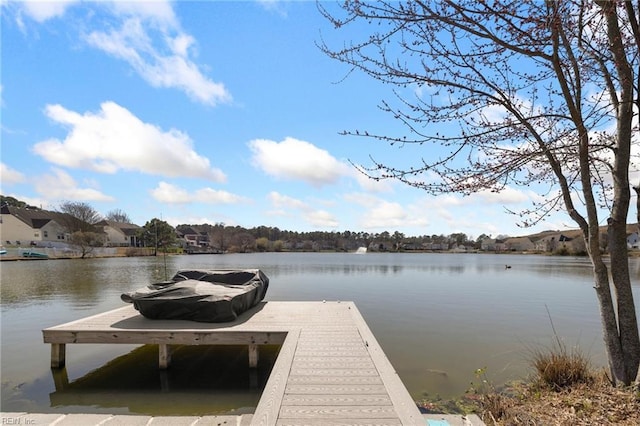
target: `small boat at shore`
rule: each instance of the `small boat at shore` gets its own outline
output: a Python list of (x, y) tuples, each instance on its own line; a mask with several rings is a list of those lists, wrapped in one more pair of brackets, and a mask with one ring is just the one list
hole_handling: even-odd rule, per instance
[(2, 246), (0, 246), (0, 255), (4, 255), (7, 254), (7, 250)]
[(31, 249), (27, 250), (22, 251), (22, 257), (30, 258), (43, 259), (48, 259), (49, 257), (47, 254), (34, 251)]

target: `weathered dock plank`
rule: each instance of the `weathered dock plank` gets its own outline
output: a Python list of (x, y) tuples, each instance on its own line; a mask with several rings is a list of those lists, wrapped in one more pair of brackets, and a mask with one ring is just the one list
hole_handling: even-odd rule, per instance
[(378, 376), (379, 372), (374, 368), (354, 370), (344, 369), (318, 368), (291, 368), (291, 374), (301, 376), (333, 376)]
[(356, 357), (333, 357), (327, 358), (319, 357), (297, 356), (294, 360), (294, 368), (334, 368), (367, 369), (374, 368), (373, 362), (370, 357), (366, 356)]
[(302, 395), (307, 394), (320, 396), (323, 395), (349, 394), (354, 395), (360, 395), (377, 394), (382, 395), (386, 394), (386, 390), (380, 379), (379, 384), (295, 384), (290, 380), (287, 388), (290, 395)]
[(369, 406), (374, 405), (379, 406), (383, 405), (387, 406), (391, 406), (392, 404), (390, 399), (384, 390), (382, 390), (374, 394), (358, 394), (352, 393), (352, 389), (344, 388), (339, 391), (334, 393), (325, 393), (321, 394), (311, 393), (305, 393), (299, 394), (289, 393), (284, 396), (282, 404), (286, 406), (340, 406), (344, 405), (349, 406), (354, 406), (358, 405)]
[(289, 405), (281, 408), (279, 418), (284, 419), (305, 419), (309, 418), (316, 419), (339, 419), (343, 420), (352, 418), (363, 419), (397, 419), (398, 415), (392, 406), (385, 406), (369, 405), (344, 406), (340, 405), (306, 406)]
[(382, 379), (378, 376), (361, 377), (328, 376), (324, 377), (320, 376), (290, 376), (288, 383), (292, 386), (297, 384), (304, 385), (313, 385), (311, 384), (320, 385), (374, 385), (378, 384), (382, 385)]

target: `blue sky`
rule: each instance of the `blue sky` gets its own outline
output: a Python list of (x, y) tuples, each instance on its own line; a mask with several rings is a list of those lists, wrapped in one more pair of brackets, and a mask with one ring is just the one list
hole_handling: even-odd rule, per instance
[(548, 229), (575, 227), (562, 214), (533, 229), (517, 228), (518, 218), (505, 212), (529, 207), (536, 195), (524, 189), (508, 187), (501, 193), (478, 193), (466, 198), (452, 194), (437, 197), (390, 181), (374, 182), (359, 174), (349, 162), (370, 165), (369, 157), (404, 165), (421, 156), (438, 155), (427, 148), (394, 147), (368, 139), (340, 135), (339, 131), (356, 129), (402, 132), (400, 124), (378, 110), (380, 100), (391, 97), (391, 89), (327, 57), (315, 46), (321, 37), (334, 46), (345, 42), (318, 12), (314, 1), (213, 2), (195, 1), (163, 2), (83, 2), (70, 0), (55, 2), (2, 2), (1, 132), (1, 193), (53, 211), (64, 201), (86, 202), (103, 214), (119, 208), (140, 225), (157, 216), (172, 224), (224, 223), (248, 228), (263, 225), (298, 231), (399, 231), (409, 235), (464, 233), (473, 237), (483, 234), (521, 235)]

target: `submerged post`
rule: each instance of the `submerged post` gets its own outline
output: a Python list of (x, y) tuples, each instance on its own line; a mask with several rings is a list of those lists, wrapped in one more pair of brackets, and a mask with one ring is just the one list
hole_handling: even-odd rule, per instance
[(64, 391), (68, 388), (69, 384), (68, 374), (66, 368), (58, 368), (56, 369), (52, 369), (52, 375), (54, 383), (55, 390), (58, 392)]
[(160, 344), (158, 345), (159, 349), (159, 368), (164, 370), (168, 368), (170, 364), (171, 360), (171, 350), (168, 344)]

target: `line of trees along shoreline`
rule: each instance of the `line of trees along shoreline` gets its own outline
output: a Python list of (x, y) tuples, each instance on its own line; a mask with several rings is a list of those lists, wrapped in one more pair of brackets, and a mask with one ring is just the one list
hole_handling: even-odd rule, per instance
[[(525, 249), (503, 244), (511, 238), (507, 235), (490, 236), (484, 233), (475, 238), (464, 233), (439, 234), (408, 236), (398, 231), (367, 232), (363, 231), (302, 231), (282, 230), (277, 227), (261, 226), (250, 228), (239, 226), (230, 226), (220, 222), (213, 224), (181, 224), (175, 227), (158, 218), (152, 218), (142, 226), (136, 225), (137, 248), (153, 248), (155, 252), (218, 253), (233, 252), (237, 253), (258, 252), (309, 252), (326, 251), (345, 252), (354, 251), (363, 246), (369, 251), (384, 252), (463, 252), (484, 251), (505, 253), (514, 252), (550, 253), (564, 255), (586, 255), (584, 250), (563, 247), (542, 249)], [(130, 224), (131, 220), (126, 212), (118, 209), (102, 215), (89, 204), (82, 202), (62, 202), (55, 212), (56, 218), (69, 234), (69, 243), (78, 247), (84, 257), (90, 255), (93, 248), (108, 245), (104, 233), (97, 224), (104, 222)], [(0, 196), (0, 204), (23, 209), (45, 211), (11, 197)], [(534, 241), (549, 235), (580, 235), (578, 230), (552, 231), (514, 238), (529, 238)], [(129, 255), (148, 254), (148, 250), (140, 251), (132, 247)], [(488, 248), (482, 244), (489, 240), (496, 244)], [(637, 225), (630, 225), (629, 230), (637, 229)], [(601, 232), (606, 233), (604, 226)]]
[[(472, 249), (479, 249), (482, 240), (491, 236), (482, 234), (476, 238), (461, 233), (408, 236), (398, 231), (367, 232), (361, 231), (304, 231), (282, 230), (277, 227), (261, 226), (250, 228), (239, 226), (230, 226), (220, 222), (213, 224), (181, 224), (175, 227), (160, 218), (152, 218), (138, 228), (137, 237), (143, 247), (167, 248), (180, 245), (180, 239), (185, 235), (193, 235), (195, 246), (209, 247), (225, 251), (245, 252), (250, 251), (310, 251), (325, 250), (348, 251), (363, 247), (368, 247), (374, 242), (379, 244), (377, 250), (382, 251), (405, 249), (416, 250), (426, 244), (438, 244), (442, 246), (466, 246)], [(70, 242), (84, 246), (102, 246), (106, 243), (101, 237), (102, 231), (94, 225), (104, 221), (132, 224), (129, 214), (118, 208), (103, 215), (88, 203), (64, 201), (53, 212), (59, 214), (56, 218), (72, 238)], [(44, 210), (8, 196), (0, 195), (0, 205), (31, 210)], [(505, 234), (496, 238), (509, 238)]]

